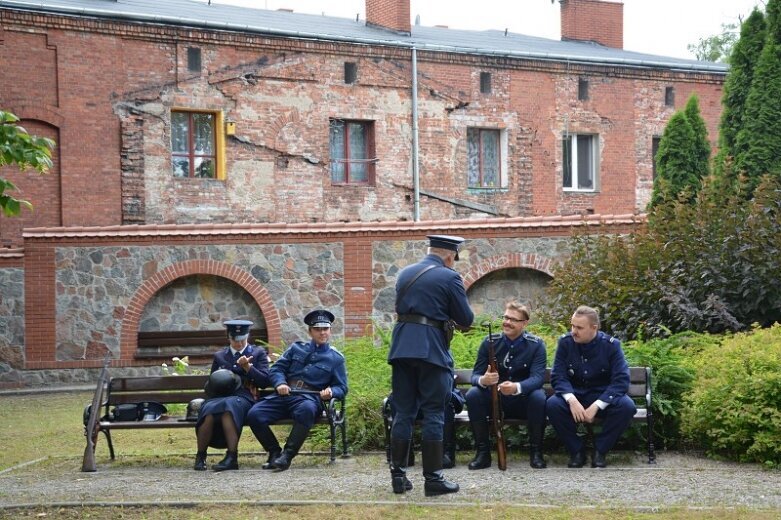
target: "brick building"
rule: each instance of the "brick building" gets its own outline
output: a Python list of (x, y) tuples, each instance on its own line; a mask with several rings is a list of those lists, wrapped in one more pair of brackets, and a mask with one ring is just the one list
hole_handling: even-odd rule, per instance
[[(229, 276), (259, 307), (241, 311), (264, 319), (273, 340), (289, 340), (294, 316), (313, 304), (339, 306), (345, 334), (356, 335), (381, 311), (379, 279), (373, 273), (385, 239), (397, 244), (400, 230), (421, 237), (417, 221), (438, 223), (427, 230), (461, 232), (476, 239), (497, 228), (506, 260), (525, 251), (524, 228), (535, 227), (534, 240), (561, 236), (574, 221), (569, 216), (640, 214), (649, 199), (653, 180), (653, 149), (671, 114), (696, 92), (711, 138), (715, 140), (725, 66), (623, 51), (622, 3), (596, 0), (561, 0), (562, 40), (557, 41), (497, 31), (464, 31), (411, 25), (409, 0), (366, 0), (366, 21), (175, 0), (153, 3), (140, 0), (8, 0), (0, 3), (0, 107), (18, 114), (29, 131), (57, 141), (52, 172), (43, 177), (3, 169), (0, 174), (14, 181), (36, 210), (15, 219), (0, 217), (0, 277), (8, 287), (0, 311), (0, 364), (30, 368), (92, 366), (106, 349), (120, 359), (136, 348), (122, 333), (123, 317), (135, 291), (161, 272), (149, 264), (124, 288), (89, 286), (123, 294), (101, 324), (77, 316), (74, 308), (99, 298), (85, 294), (76, 302), (63, 299), (82, 290), (67, 274), (69, 262), (119, 265), (117, 254), (149, 259), (150, 236), (188, 248), (187, 254), (224, 256), (237, 234), (276, 249), (298, 241), (297, 229), (322, 230), (325, 242), (308, 234), (313, 250), (285, 252), (291, 259), (333, 242), (337, 267), (323, 280), (329, 289), (313, 300), (292, 299), (270, 320), (258, 291), (238, 273)], [(191, 277), (182, 294), (216, 286), (198, 276), (225, 278), (223, 270), (197, 270), (167, 280)], [(347, 287), (347, 261), (336, 252), (346, 248), (363, 255), (354, 267), (369, 284)], [(551, 276), (533, 262), (512, 267), (529, 271), (508, 276), (518, 285), (528, 277)], [(232, 311), (213, 309), (186, 326), (209, 328)], [(475, 265), (494, 265), (485, 277), (515, 264), (474, 253)], [(237, 249), (243, 270), (258, 280), (252, 252)], [(538, 263), (555, 262), (567, 248), (541, 254)], [(165, 322), (140, 317), (134, 326), (165, 327)], [(99, 247), (120, 248), (126, 239), (138, 249), (102, 251)], [(234, 289), (220, 286), (216, 292), (231, 300)], [(101, 328), (90, 340), (80, 335), (90, 327)], [(145, 298), (156, 310), (171, 307)], [(469, 227), (474, 219), (482, 220), (482, 229)]]

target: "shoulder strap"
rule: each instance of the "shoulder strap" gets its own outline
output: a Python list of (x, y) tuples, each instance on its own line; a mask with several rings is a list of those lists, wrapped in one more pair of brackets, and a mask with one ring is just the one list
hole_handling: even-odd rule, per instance
[(401, 300), (403, 296), (406, 292), (414, 283), (420, 277), (426, 272), (440, 266), (434, 265), (430, 265), (417, 272), (416, 274), (400, 291), (397, 296), (397, 300)]

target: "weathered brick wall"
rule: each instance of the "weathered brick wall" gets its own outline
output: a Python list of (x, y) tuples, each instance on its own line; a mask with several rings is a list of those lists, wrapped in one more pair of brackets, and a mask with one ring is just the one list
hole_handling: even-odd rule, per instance
[[(411, 52), (401, 49), (285, 39), (63, 17), (26, 15), (3, 10), (2, 57), (11, 72), (0, 76), (0, 105), (36, 108), (36, 117), (58, 132), (59, 192), (33, 195), (36, 207), (59, 204), (60, 226), (160, 223), (242, 222), (322, 222), (408, 220), (412, 218)], [(676, 108), (682, 107), (691, 91), (699, 94), (711, 137), (715, 141), (723, 76), (606, 66), (473, 56), (419, 51), (420, 170), (422, 191), (455, 200), (456, 204), (422, 195), (422, 219), (468, 218), (480, 213), (459, 202), (492, 205), (500, 216), (635, 212), (643, 209), (650, 193), (651, 137), (660, 134), (672, 111), (662, 103), (665, 86), (676, 88)], [(226, 180), (176, 179), (170, 173), (170, 112), (173, 107), (216, 110), (237, 123), (236, 135), (226, 139)], [(377, 162), (375, 186), (333, 186), (330, 180), (328, 140), (330, 118), (374, 120)], [(588, 195), (562, 193), (560, 137), (567, 127), (600, 132), (602, 190)], [(466, 176), (466, 129), (470, 126), (498, 128), (507, 133), (508, 189), (468, 190)], [(187, 47), (202, 49), (202, 70), (187, 71)], [(577, 102), (577, 80), (585, 76), (592, 82), (589, 101)], [(344, 84), (344, 62), (357, 63), (357, 83)], [(480, 93), (480, 72), (491, 72), (492, 93)], [(10, 58), (25, 53), (24, 62)]]

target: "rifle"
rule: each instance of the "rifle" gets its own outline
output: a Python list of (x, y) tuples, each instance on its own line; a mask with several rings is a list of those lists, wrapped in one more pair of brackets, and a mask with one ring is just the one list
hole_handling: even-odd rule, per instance
[[(498, 392), (498, 383), (491, 386), (492, 425), (493, 432), (496, 438), (497, 450), (497, 458), (498, 468), (502, 471), (507, 470), (506, 449), (506, 444), (503, 435), (503, 417)], [(490, 369), (494, 372), (498, 373), (497, 363), (495, 354), (494, 341), (490, 322), (488, 322), (489, 339), (488, 350), (488, 361)]]
[(103, 396), (108, 377), (109, 355), (107, 354), (101, 371), (99, 376), (95, 394), (89, 409), (89, 417), (85, 424), (85, 434), (87, 441), (83, 457), (82, 472), (95, 472), (97, 468), (95, 457), (95, 449), (97, 438), (99, 434), (99, 423)]

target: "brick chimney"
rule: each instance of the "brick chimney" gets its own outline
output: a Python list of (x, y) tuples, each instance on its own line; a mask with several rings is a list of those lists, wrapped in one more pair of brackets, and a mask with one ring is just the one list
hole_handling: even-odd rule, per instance
[(409, 35), (411, 33), (410, 10), (410, 0), (365, 0), (366, 16), (366, 21), (367, 25), (374, 26)]
[(623, 49), (623, 3), (619, 2), (602, 0), (559, 0), (561, 5), (561, 40), (592, 41), (611, 48)]

